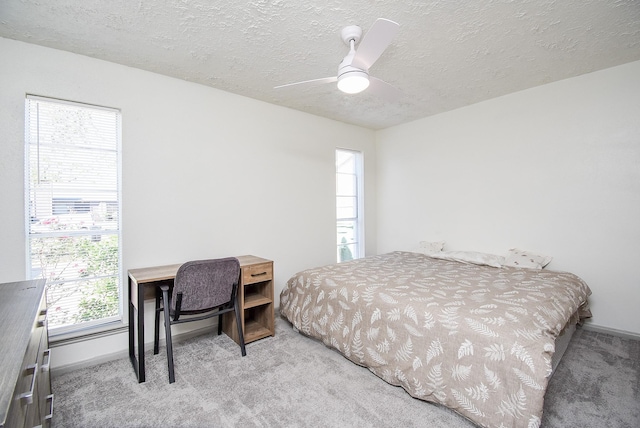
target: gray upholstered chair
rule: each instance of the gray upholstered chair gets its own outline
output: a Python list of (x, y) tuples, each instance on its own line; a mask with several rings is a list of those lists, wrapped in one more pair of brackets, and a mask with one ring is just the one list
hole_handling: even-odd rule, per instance
[[(156, 295), (155, 327), (154, 336), (154, 354), (159, 353), (159, 332), (160, 312), (164, 312), (164, 319), (169, 377), (170, 384), (175, 381), (172, 343), (171, 336), (171, 325), (179, 323), (195, 321), (218, 316), (218, 335), (222, 330), (222, 314), (233, 311), (235, 314), (242, 356), (246, 355), (244, 339), (240, 319), (240, 311), (236, 296), (240, 274), (240, 265), (237, 258), (223, 258), (210, 260), (190, 261), (180, 266), (176, 275), (172, 292), (169, 297), (170, 286), (165, 284), (159, 286)], [(191, 315), (186, 318), (180, 318), (184, 315)]]

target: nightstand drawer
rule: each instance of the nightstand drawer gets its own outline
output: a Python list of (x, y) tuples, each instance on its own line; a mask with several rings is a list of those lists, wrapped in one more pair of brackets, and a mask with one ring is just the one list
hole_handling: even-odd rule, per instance
[(273, 263), (262, 263), (244, 267), (242, 270), (242, 276), (243, 274), (242, 283), (245, 285), (254, 283), (259, 282), (272, 280), (273, 276)]

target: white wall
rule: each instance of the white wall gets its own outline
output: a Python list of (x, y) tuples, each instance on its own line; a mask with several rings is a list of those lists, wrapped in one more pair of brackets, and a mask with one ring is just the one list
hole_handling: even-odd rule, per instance
[(569, 271), (581, 276), (592, 288), (593, 325), (640, 334), (640, 277), (638, 269), (640, 255), (640, 61), (539, 87), (377, 132), (378, 252), (412, 248), (421, 240), (446, 239), (446, 249), (483, 251), (504, 254), (513, 246), (554, 256), (550, 269)]
[[(122, 112), (123, 184), (122, 217), (124, 270), (202, 258), (252, 254), (274, 260), (276, 296), (280, 293), (287, 279), (300, 269), (335, 262), (335, 146), (363, 150), (365, 159), (367, 218), (367, 253), (375, 253), (375, 156), (373, 131), (283, 108), (188, 82), (65, 52), (0, 38), (0, 203), (0, 283), (25, 279), (24, 193), (24, 115), (25, 93), (119, 108)], [(126, 334), (57, 349), (52, 358), (53, 366), (71, 364), (105, 354), (123, 351), (127, 348)], [(147, 341), (153, 331), (147, 329)]]

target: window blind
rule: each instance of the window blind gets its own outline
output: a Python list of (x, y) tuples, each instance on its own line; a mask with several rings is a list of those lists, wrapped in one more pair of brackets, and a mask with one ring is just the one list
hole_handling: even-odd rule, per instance
[(120, 133), (120, 114), (118, 110), (32, 96), (28, 96), (26, 102), (26, 150), (25, 185), (28, 277), (47, 279), (48, 328), (61, 333), (121, 319), (123, 306), (120, 272)]

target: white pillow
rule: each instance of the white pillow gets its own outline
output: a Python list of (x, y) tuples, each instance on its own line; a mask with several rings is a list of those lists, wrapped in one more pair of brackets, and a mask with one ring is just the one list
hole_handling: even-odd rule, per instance
[(436, 241), (432, 242), (428, 241), (420, 241), (419, 246), (411, 251), (414, 252), (429, 255), (441, 252), (444, 246), (445, 242), (443, 241)]
[(510, 249), (505, 261), (504, 265), (508, 266), (524, 268), (541, 269), (545, 267), (552, 260), (551, 256), (542, 255), (518, 249)]
[(501, 256), (491, 254), (472, 251), (449, 251), (430, 255), (432, 257), (447, 260), (459, 261), (459, 262), (483, 265), (499, 268), (503, 265), (505, 259)]

